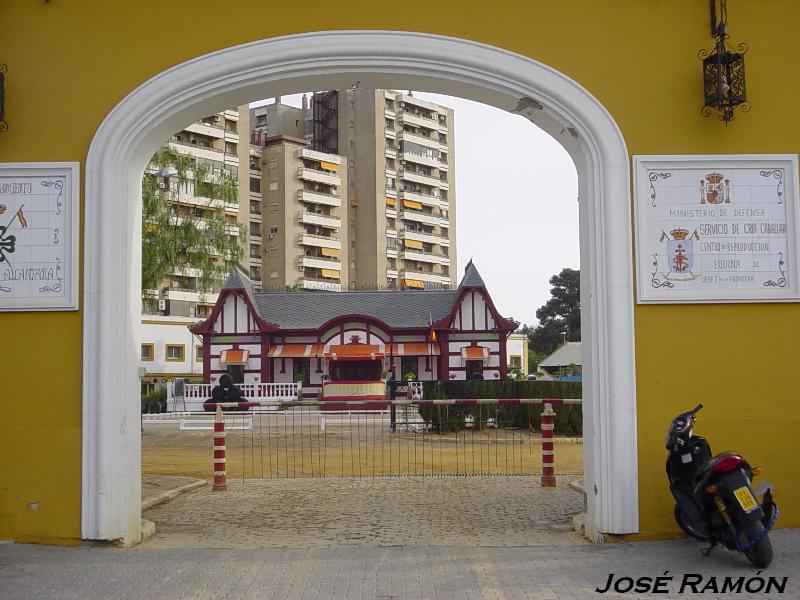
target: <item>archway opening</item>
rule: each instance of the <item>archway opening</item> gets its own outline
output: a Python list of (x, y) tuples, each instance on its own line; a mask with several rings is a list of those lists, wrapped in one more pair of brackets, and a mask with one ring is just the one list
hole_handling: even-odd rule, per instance
[(490, 47), (461, 40), (420, 34), (379, 32), (331, 32), (268, 40), (215, 53), (177, 66), (142, 85), (113, 110), (95, 136), (87, 162), (86, 211), (83, 505), (82, 536), (88, 539), (136, 539), (139, 529), (139, 436), (126, 425), (137, 421), (139, 408), (137, 374), (132, 367), (138, 352), (135, 336), (140, 298), (140, 176), (157, 145), (188, 122), (254, 98), (277, 96), (305, 90), (346, 88), (356, 81), (369, 88), (414, 88), (467, 98), (524, 115), (559, 141), (574, 159), (579, 175), (582, 282), (584, 316), (584, 413), (588, 532), (631, 533), (638, 529), (629, 202), (627, 153), (618, 129), (603, 107), (575, 82), (537, 62)]

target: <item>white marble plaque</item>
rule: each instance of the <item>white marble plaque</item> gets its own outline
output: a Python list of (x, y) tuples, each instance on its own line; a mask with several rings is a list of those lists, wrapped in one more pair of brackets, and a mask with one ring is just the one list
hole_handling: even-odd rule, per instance
[(55, 310), (74, 310), (78, 308), (78, 243), (79, 239), (78, 204), (79, 163), (0, 163), (0, 311)]
[(800, 273), (797, 248), (798, 224), (797, 155), (706, 155), (702, 156), (635, 156), (634, 161), (638, 303), (709, 302), (767, 302), (800, 300)]

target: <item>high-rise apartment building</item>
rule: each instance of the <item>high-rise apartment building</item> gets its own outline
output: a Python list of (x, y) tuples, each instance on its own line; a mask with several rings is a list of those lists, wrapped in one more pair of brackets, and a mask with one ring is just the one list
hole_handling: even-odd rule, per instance
[[(202, 221), (203, 215), (209, 211), (223, 208), (226, 219), (230, 222), (229, 235), (241, 240), (240, 229), (249, 227), (249, 213), (247, 209), (249, 173), (249, 114), (247, 106), (241, 109), (229, 109), (198, 120), (174, 135), (164, 144), (177, 153), (191, 157), (192, 165), (188, 170), (189, 181), (187, 186), (180, 186), (173, 169), (160, 169), (152, 163), (146, 170), (145, 177), (156, 177), (158, 189), (168, 198), (177, 221), (183, 218)], [(207, 317), (216, 300), (219, 286), (210, 291), (202, 291), (198, 284), (199, 273), (196, 269), (187, 268), (179, 270), (161, 284), (159, 289), (143, 291), (143, 313), (150, 315), (164, 315), (190, 317)], [(194, 185), (194, 166), (205, 165), (210, 182), (223, 171), (237, 178), (239, 186), (239, 203), (228, 203), (202, 196)], [(245, 252), (241, 261), (245, 267), (249, 267), (249, 254)]]
[[(429, 289), (455, 286), (455, 200), (453, 110), (397, 91), (356, 89), (315, 93), (309, 107), (304, 97), (302, 108), (286, 106), (279, 102), (249, 110), (256, 144), (250, 152), (263, 152), (261, 167), (273, 160), (275, 179), (262, 170), (262, 206), (251, 203), (251, 214), (260, 209), (259, 224), (251, 218), (251, 256), (261, 255), (265, 261), (261, 272), (251, 267), (251, 274), (257, 281), (260, 274), (264, 289), (295, 285), (333, 289)], [(270, 246), (257, 249), (252, 230), (271, 235), (266, 226), (268, 214), (277, 227)], [(321, 263), (338, 258), (341, 286), (331, 283), (332, 270)], [(303, 269), (295, 284), (292, 268)], [(311, 236), (339, 239), (324, 243)], [(297, 226), (302, 224), (307, 236), (300, 236)], [(283, 205), (287, 209), (279, 216), (268, 211), (280, 211)], [(292, 211), (298, 220), (290, 224)], [(304, 162), (304, 170), (297, 161), (300, 157)], [(310, 140), (311, 148), (301, 145)]]
[[(340, 156), (311, 150), (306, 140), (282, 135), (267, 137), (255, 134), (253, 138), (260, 148), (261, 184), (260, 227), (251, 219), (251, 256), (261, 255), (261, 290), (303, 289), (340, 290), (348, 280), (348, 232), (344, 224), (348, 219), (347, 172), (346, 161)], [(260, 250), (252, 237), (256, 231), (260, 232)], [(257, 273), (252, 266), (251, 274)]]
[[(456, 286), (455, 225), (455, 198), (453, 110), (400, 92), (358, 88), (317, 94), (313, 98), (314, 145), (316, 149), (331, 150), (347, 157), (350, 168), (348, 187), (351, 203), (355, 208), (348, 223), (352, 247), (356, 251), (349, 256), (356, 265), (350, 274), (351, 287), (369, 287), (375, 284), (401, 289), (443, 288)], [(331, 115), (332, 94), (336, 95), (336, 115)], [(339, 131), (332, 132), (334, 121)], [(335, 138), (336, 147), (328, 147)]]

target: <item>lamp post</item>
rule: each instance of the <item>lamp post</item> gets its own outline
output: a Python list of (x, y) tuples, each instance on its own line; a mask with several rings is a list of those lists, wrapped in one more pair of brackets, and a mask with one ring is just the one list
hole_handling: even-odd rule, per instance
[(562, 331), (561, 333), (563, 337), (562, 344), (563, 345), (567, 344), (566, 343), (566, 339), (567, 333), (566, 331)]

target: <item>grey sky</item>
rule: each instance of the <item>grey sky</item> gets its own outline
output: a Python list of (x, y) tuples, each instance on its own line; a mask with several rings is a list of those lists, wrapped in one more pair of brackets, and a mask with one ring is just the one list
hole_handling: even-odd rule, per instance
[[(579, 269), (579, 251), (577, 177), (574, 165), (564, 149), (548, 135), (524, 118), (482, 104), (459, 98), (415, 91), (415, 96), (455, 109), (455, 146), (457, 252), (459, 274), (471, 257), (481, 273), (500, 312), (523, 323), (536, 323), (535, 311), (550, 298), (549, 278), (565, 267)], [(299, 106), (301, 95), (282, 97), (284, 103)]]

